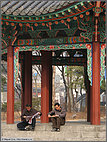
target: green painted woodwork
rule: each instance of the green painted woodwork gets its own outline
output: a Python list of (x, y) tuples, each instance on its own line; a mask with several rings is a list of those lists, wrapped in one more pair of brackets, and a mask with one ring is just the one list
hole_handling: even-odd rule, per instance
[(50, 38), (42, 39), (44, 38), (40, 39), (31, 39), (21, 40), (21, 39), (17, 41), (14, 45), (15, 46), (28, 46), (29, 45), (34, 46), (37, 45), (35, 46), (39, 45), (37, 46), (44, 45), (53, 45), (60, 44), (58, 45), (63, 44), (67, 44), (80, 43), (84, 43), (84, 38), (80, 37), (66, 37), (62, 38)]
[(106, 64), (105, 64), (106, 50), (106, 44), (100, 44), (100, 48), (101, 52), (100, 57), (100, 86), (102, 83), (103, 79), (105, 75), (105, 68)]
[(100, 16), (99, 20), (100, 18), (100, 22), (98, 23), (98, 27), (100, 34), (100, 40), (101, 42), (105, 42), (106, 39), (105, 30), (106, 32), (105, 27), (105, 21), (104, 23), (105, 16), (104, 15)]
[(83, 19), (79, 19), (79, 29), (86, 31), (87, 32), (81, 32), (81, 36), (88, 40), (90, 42), (92, 42), (93, 31), (95, 30), (94, 23), (93, 21), (92, 23), (92, 18), (90, 15), (89, 20), (90, 21), (86, 21), (86, 17), (87, 18), (86, 16), (84, 20)]
[[(54, 39), (57, 34), (58, 31), (63, 30), (64, 30), (67, 35), (67, 37), (75, 37), (75, 33), (78, 29), (80, 30), (81, 42), (92, 42), (92, 39), (93, 33), (95, 30), (95, 28), (94, 23), (92, 19), (94, 17), (88, 16), (86, 16), (82, 19), (78, 17), (78, 20), (71, 20), (70, 22), (66, 22), (66, 25), (62, 23), (58, 23), (57, 25), (54, 24), (51, 26), (52, 30), (49, 29), (49, 27), (40, 25), (37, 27), (33, 26), (35, 25), (30, 25), (30, 27), (25, 25), (22, 25), (22, 29), (19, 25), (18, 28), (15, 24), (15, 26), (11, 26), (10, 24), (12, 23), (8, 23), (9, 25), (3, 24), (2, 33), (2, 45), (4, 49), (5, 47), (9, 45), (8, 42), (8, 37), (12, 38), (12, 41), (14, 41), (15, 37), (14, 35), (17, 31), (19, 36), (21, 34), (24, 32), (28, 32), (29, 35), (30, 33), (31, 39), (42, 38), (38, 36), (42, 31), (46, 31), (49, 38), (53, 38), (53, 40), (51, 39), (48, 40), (46, 39), (45, 38), (40, 40), (40, 41), (44, 41), (43, 44), (47, 45), (49, 40), (52, 42), (51, 44), (53, 44), (53, 41), (56, 44), (58, 44)], [(100, 17), (100, 20), (98, 24), (98, 30), (100, 34), (100, 40), (101, 42), (105, 42), (106, 37), (105, 34), (105, 28), (104, 15)], [(79, 43), (78, 38), (77, 36), (75, 39), (77, 43)], [(37, 40), (37, 45), (41, 45), (40, 43), (38, 39)], [(15, 41), (13, 45), (15, 45), (16, 47), (17, 43)], [(14, 31), (14, 29), (16, 26), (17, 28)], [(66, 43), (64, 42), (60, 43), (61, 44)], [(67, 42), (70, 43), (74, 43), (72, 42)], [(11, 33), (8, 32), (11, 31)], [(69, 29), (68, 27), (69, 25)]]
[(88, 70), (86, 71), (90, 72), (88, 74), (91, 84), (92, 82), (92, 75), (91, 73), (92, 69), (91, 64), (92, 66), (92, 59), (90, 55), (91, 55), (91, 51), (92, 47), (91, 49), (91, 44), (76, 44), (66, 45), (68, 44), (64, 45), (64, 44), (62, 45), (56, 45), (40, 46), (28, 46), (24, 47), (26, 46), (15, 47), (14, 50), (14, 67), (15, 71), (14, 75), (15, 83), (16, 84), (18, 78), (19, 62), (19, 51), (27, 51), (42, 50), (50, 51), (54, 50), (53, 51), (62, 49), (66, 50), (71, 49), (87, 49), (87, 54), (88, 52), (87, 57), (88, 61), (87, 62), (87, 66)]
[(17, 33), (16, 28), (16, 26), (14, 26), (6, 25), (6, 29), (5, 27), (2, 27), (2, 39), (1, 37), (2, 41), (2, 49), (8, 48), (6, 47), (9, 46), (9, 40), (10, 39), (11, 39), (11, 43), (10, 44), (12, 44), (13, 45), (16, 38), (17, 37), (15, 37)]

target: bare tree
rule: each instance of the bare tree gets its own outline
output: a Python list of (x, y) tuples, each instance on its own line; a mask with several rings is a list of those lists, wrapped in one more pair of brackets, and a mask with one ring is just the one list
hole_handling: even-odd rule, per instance
[(63, 81), (65, 88), (65, 108), (67, 112), (67, 98), (69, 91), (67, 84), (67, 82), (65, 78), (64, 67), (63, 65), (61, 70), (59, 67), (60, 66), (57, 66), (61, 73), (63, 80)]
[(52, 86), (52, 107), (54, 107), (55, 99), (55, 66), (53, 66), (53, 73)]

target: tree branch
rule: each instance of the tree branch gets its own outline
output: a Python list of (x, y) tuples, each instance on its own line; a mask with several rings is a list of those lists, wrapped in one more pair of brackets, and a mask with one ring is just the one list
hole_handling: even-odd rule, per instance
[(41, 78), (41, 74), (39, 73), (40, 69), (39, 71), (35, 68), (33, 66), (33, 69), (37, 71), (38, 74)]

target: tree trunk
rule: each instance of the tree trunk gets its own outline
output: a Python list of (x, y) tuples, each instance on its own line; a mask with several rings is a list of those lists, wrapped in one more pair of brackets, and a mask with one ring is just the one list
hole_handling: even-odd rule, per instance
[(74, 104), (75, 106), (74, 102), (75, 104), (74, 100), (73, 89), (71, 86), (71, 103), (72, 111), (74, 111)]
[[(67, 104), (68, 108), (67, 111), (70, 112), (71, 112), (71, 100), (69, 90), (69, 88), (68, 86), (67, 88), (67, 94), (68, 102), (68, 106)], [(67, 75), (67, 83), (68, 85), (69, 86), (70, 83), (69, 80), (69, 75)]]
[(55, 100), (55, 66), (53, 66), (53, 73), (52, 86), (52, 108), (54, 108)]
[(75, 87), (76, 97), (75, 101), (74, 105), (75, 103), (74, 108), (76, 112), (77, 108), (76, 104), (77, 104), (78, 92), (76, 89), (76, 85), (75, 83)]
[(87, 97), (88, 93), (86, 92), (85, 104), (85, 112), (87, 112)]
[(61, 72), (63, 80), (63, 81), (65, 88), (65, 103), (64, 104), (66, 112), (67, 110), (67, 89), (68, 91), (67, 87), (68, 89), (67, 85), (64, 72), (64, 66), (62, 66), (62, 71), (58, 66), (58, 68)]
[(83, 102), (82, 93), (82, 88), (80, 88), (81, 100), (81, 107), (80, 108), (82, 109), (80, 109), (82, 113), (83, 109), (83, 104), (82, 106)]
[(36, 95), (38, 99), (37, 87), (37, 76), (35, 76), (35, 83)]
[(62, 75), (63, 81), (65, 88), (65, 109), (67, 112), (67, 95), (68, 89), (66, 88), (68, 88), (66, 84), (66, 82), (64, 74), (64, 67), (62, 65)]

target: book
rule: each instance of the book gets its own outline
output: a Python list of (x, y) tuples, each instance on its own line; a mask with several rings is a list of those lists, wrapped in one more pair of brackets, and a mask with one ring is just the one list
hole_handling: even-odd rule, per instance
[(39, 112), (36, 113), (32, 116), (26, 116), (26, 122), (27, 120), (30, 125), (32, 123), (32, 119), (35, 117), (38, 117), (39, 116)]

